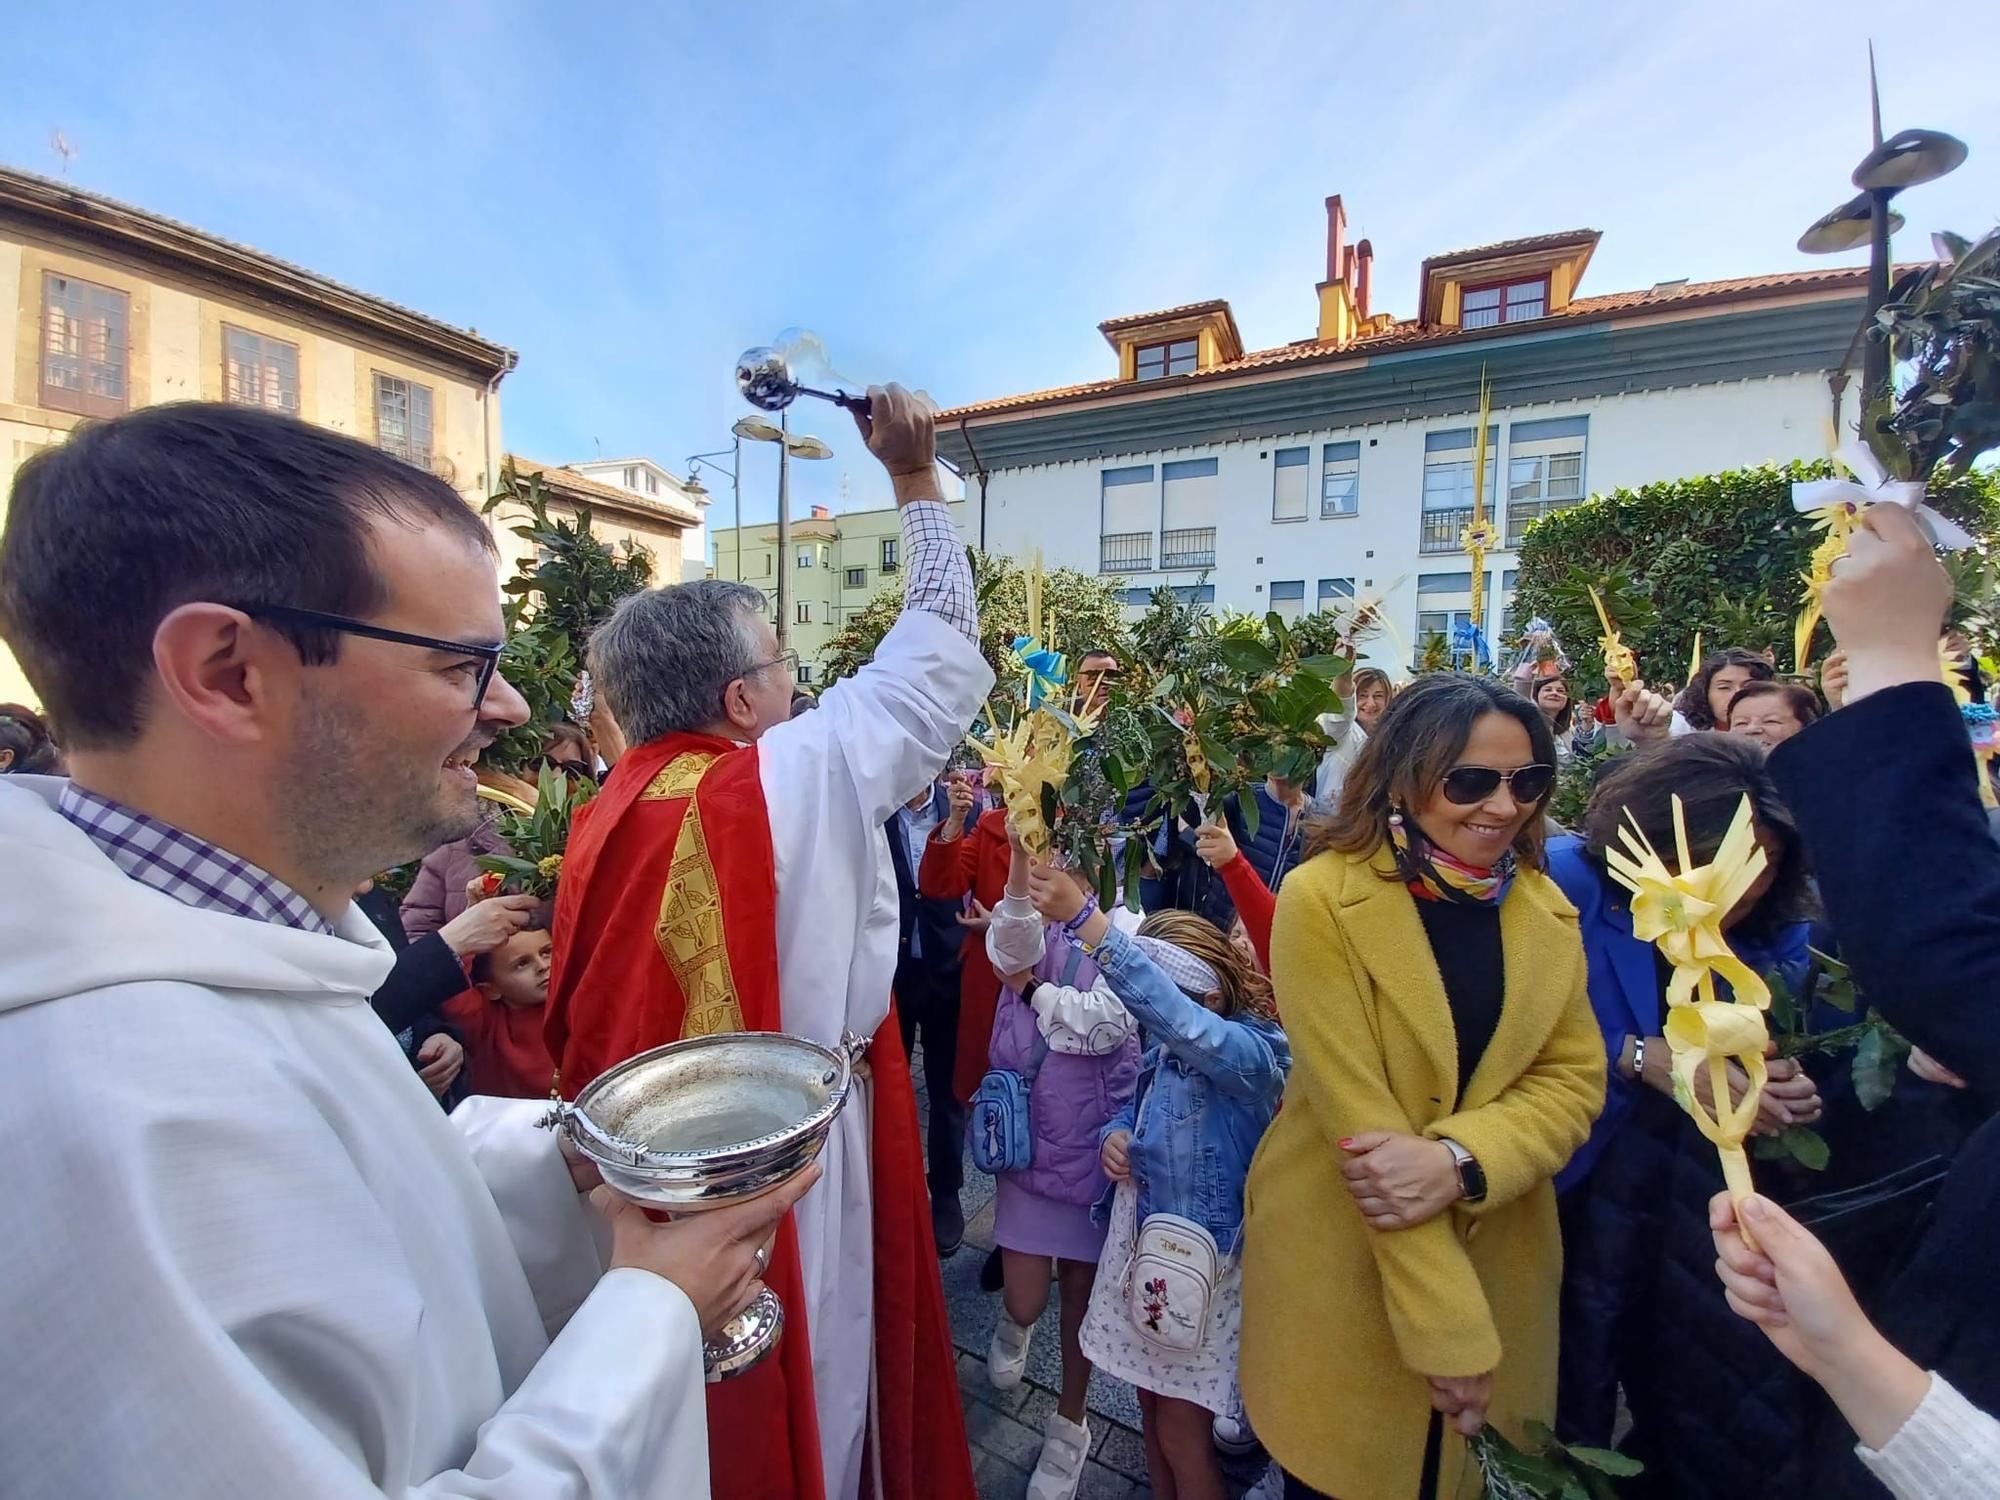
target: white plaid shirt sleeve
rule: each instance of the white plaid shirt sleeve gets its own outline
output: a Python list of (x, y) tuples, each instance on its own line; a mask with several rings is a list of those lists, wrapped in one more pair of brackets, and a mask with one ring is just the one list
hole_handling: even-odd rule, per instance
[(904, 608), (938, 614), (976, 646), (980, 638), (975, 587), (968, 557), (946, 504), (939, 500), (914, 500), (902, 506), (900, 516), (906, 559)]

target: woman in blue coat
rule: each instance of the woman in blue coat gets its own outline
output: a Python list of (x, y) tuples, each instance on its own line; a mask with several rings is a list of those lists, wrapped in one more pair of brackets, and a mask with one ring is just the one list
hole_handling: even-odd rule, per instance
[[(1609, 1442), (1620, 1380), (1639, 1401), (1662, 1352), (1655, 1347), (1660, 1308), (1663, 1215), (1674, 1212), (1673, 1182), (1680, 1157), (1701, 1180), (1721, 1178), (1714, 1153), (1672, 1099), (1671, 1056), (1662, 1035), (1668, 969), (1653, 944), (1634, 935), (1628, 895), (1606, 872), (1604, 855), (1633, 820), (1670, 865), (1675, 859), (1672, 798), (1680, 795), (1693, 859), (1711, 859), (1747, 794), (1768, 868), (1721, 925), (1736, 955), (1759, 973), (1779, 972), (1796, 990), (1805, 976), (1810, 895), (1800, 840), (1754, 742), (1727, 735), (1699, 735), (1620, 758), (1595, 791), (1580, 834), (1550, 841), (1549, 873), (1576, 908), (1588, 966), (1587, 986), (1607, 1052), (1607, 1103), (1588, 1140), (1556, 1179), (1565, 1247), (1559, 1424), (1575, 1441)], [(1773, 1060), (1755, 1129), (1766, 1135), (1819, 1118), (1817, 1087), (1791, 1060)], [(1704, 1222), (1697, 1200), (1694, 1228)]]

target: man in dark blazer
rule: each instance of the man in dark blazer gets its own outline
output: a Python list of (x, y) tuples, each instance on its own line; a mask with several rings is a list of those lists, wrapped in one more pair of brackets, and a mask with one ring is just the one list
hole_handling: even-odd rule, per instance
[[(2000, 855), (1981, 805), (1966, 726), (1950, 689), (1940, 682), (1937, 641), (1953, 587), (1910, 513), (1893, 504), (1871, 506), (1824, 596), (1824, 606), (1850, 665), (1845, 706), (1776, 749), (1769, 763), (1804, 839), (1829, 917), (1859, 990), (1911, 1041), (1964, 1080), (1989, 1117), (1959, 1151), (1912, 1253), (1871, 1312), (1889, 1340), (1925, 1369), (1937, 1370), (1977, 1408), (2000, 1413), (2000, 1302), (1990, 1280), (2000, 1257), (2000, 1083)], [(1826, 1460), (1820, 1496), (1880, 1494), (1851, 1454), (1851, 1433), (1818, 1446)]]
[(956, 1056), (960, 993), (960, 951), (964, 938), (959, 903), (922, 897), (917, 888), (916, 873), (932, 831), (948, 816), (953, 795), (967, 801), (977, 795), (962, 775), (953, 782), (931, 785), (890, 818), (885, 826), (899, 896), (899, 946), (894, 988), (905, 1051), (913, 1056), (920, 1037), (929, 1113), (927, 1126), (928, 1174), (934, 1234), (940, 1256), (952, 1254), (963, 1240), (964, 1222), (960, 1201), (965, 1110), (953, 1095), (952, 1076)]

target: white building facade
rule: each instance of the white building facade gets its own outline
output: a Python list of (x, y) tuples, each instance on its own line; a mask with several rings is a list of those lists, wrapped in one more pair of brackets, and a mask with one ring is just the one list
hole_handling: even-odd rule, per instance
[(1227, 305), (1213, 302), (1101, 325), (1120, 355), (1121, 379), (962, 407), (940, 417), (939, 447), (966, 474), (969, 530), (988, 549), (1122, 578), (1136, 608), (1162, 584), (1220, 606), (1297, 618), (1343, 598), (1380, 599), (1390, 628), (1369, 649), (1378, 664), (1405, 671), (1429, 634), (1451, 637), (1471, 620), (1472, 576), (1458, 537), (1472, 514), (1474, 441), (1482, 373), (1491, 390), (1487, 506), (1506, 546), (1488, 556), (1482, 635), (1500, 646), (1517, 633), (1510, 617), (1518, 542), (1540, 516), (1610, 489), (1827, 454), (1836, 396), (1829, 375), (1841, 361), (1862, 309), (1862, 271), (1809, 272), (1582, 299), (1572, 294), (1597, 237), (1586, 231), (1494, 246), (1425, 262), (1424, 318), (1402, 322), (1367, 312), (1368, 246), (1342, 247), (1338, 200), (1330, 200), (1330, 280), (1321, 286), (1323, 337), (1256, 354), (1240, 354)]
[(660, 579), (661, 583), (698, 580), (709, 575), (709, 539), (704, 515), (711, 499), (705, 489), (689, 487), (685, 482), (649, 458), (595, 459), (570, 464), (565, 467), (591, 480), (623, 490), (662, 505), (677, 506), (702, 518), (695, 524), (681, 529), (682, 574), (679, 579)]

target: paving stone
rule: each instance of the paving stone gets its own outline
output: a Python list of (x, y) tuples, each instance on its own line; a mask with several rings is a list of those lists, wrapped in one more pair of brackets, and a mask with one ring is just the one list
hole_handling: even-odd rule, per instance
[(1076, 1500), (1131, 1500), (1135, 1487), (1130, 1479), (1095, 1462), (1086, 1463), (1079, 1482)]
[(1011, 1464), (991, 1453), (980, 1456), (974, 1472), (976, 1491), (981, 1500), (1024, 1500), (1032, 1470)]
[(968, 1439), (976, 1452), (997, 1456), (1013, 1464), (1031, 1470), (1038, 1459), (1043, 1444), (1040, 1433), (991, 1408), (976, 1404), (966, 1413)]
[(1107, 1467), (1136, 1480), (1146, 1479), (1147, 1473), (1143, 1442), (1137, 1431), (1121, 1426), (1109, 1426), (1096, 1454), (1097, 1461)]

